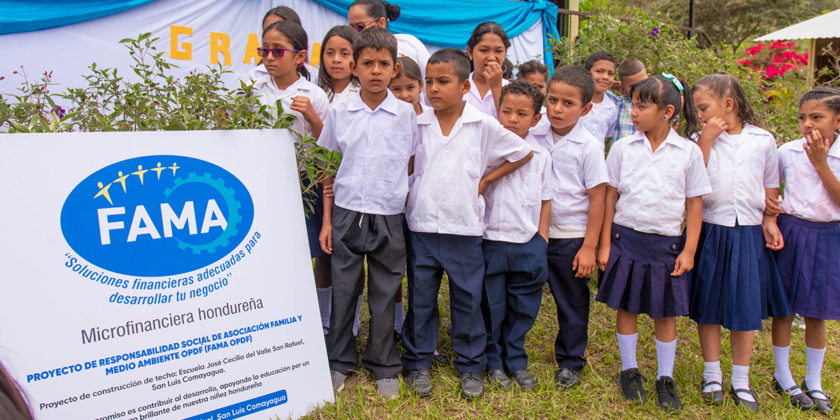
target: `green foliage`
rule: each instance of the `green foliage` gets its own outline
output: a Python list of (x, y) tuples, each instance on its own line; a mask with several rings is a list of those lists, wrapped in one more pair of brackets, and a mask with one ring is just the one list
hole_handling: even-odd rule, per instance
[[(60, 94), (50, 93), (52, 72), (45, 72), (37, 82), (30, 82), (23, 70), (15, 73), (23, 78), (19, 92), (11, 103), (0, 93), (0, 133), (70, 132), (157, 131), (259, 129), (288, 129), (297, 117), (285, 113), (279, 100), (273, 106), (260, 103), (251, 82), (239, 81), (237, 87), (230, 89), (222, 83), (222, 76), (229, 72), (220, 67), (209, 67), (207, 72), (194, 72), (180, 80), (166, 73), (175, 66), (165, 61), (163, 52), (157, 52), (154, 44), (158, 39), (146, 33), (135, 38), (122, 40), (133, 60), (131, 81), (118, 73), (117, 69), (101, 69), (94, 62), (89, 68), (92, 74), (85, 76), (87, 87), (71, 88)], [(314, 139), (302, 133), (293, 133), (301, 140), (295, 144), (297, 157), (308, 179), (300, 185), (307, 206), (311, 209), (314, 198), (309, 192), (313, 185), (335, 175), (341, 156), (336, 152), (317, 147)], [(71, 104), (66, 111), (56, 104), (55, 97)]]

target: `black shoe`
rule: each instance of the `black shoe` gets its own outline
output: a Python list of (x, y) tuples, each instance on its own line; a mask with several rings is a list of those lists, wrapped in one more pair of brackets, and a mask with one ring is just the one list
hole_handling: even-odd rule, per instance
[(618, 382), (619, 387), (622, 397), (627, 400), (632, 401), (640, 405), (646, 404), (646, 394), (642, 382), (648, 380), (640, 372), (638, 368), (632, 368), (625, 371), (622, 371), (619, 377)]
[(558, 370), (555, 374), (554, 379), (556, 385), (562, 389), (571, 389), (579, 383), (579, 372), (576, 372), (568, 368), (563, 367)]
[(484, 386), (482, 378), (480, 374), (472, 373), (461, 373), (460, 378), (461, 390), (460, 397), (466, 400), (471, 400), (483, 396), (484, 392)]
[[(716, 405), (721, 405), (724, 401), (725, 397), (724, 396), (723, 387), (722, 383), (716, 381), (712, 381), (708, 382), (704, 379), (701, 383), (700, 387), (701, 391), (701, 396), (704, 401), (709, 404)], [(721, 389), (717, 391), (704, 391), (709, 385), (718, 385)]]
[[(790, 404), (795, 407), (803, 411), (807, 411), (812, 410), (815, 406), (814, 401), (807, 395), (803, 392), (795, 385), (787, 389), (783, 389), (774, 376), (773, 381), (775, 391), (780, 395), (789, 397)], [(792, 395), (797, 391), (801, 392), (797, 395)]]
[(507, 375), (505, 374), (504, 370), (488, 370), (486, 373), (487, 378), (491, 385), (493, 385), (502, 390), (509, 390), (512, 386), (511, 382)]
[(535, 389), (537, 385), (536, 382), (530, 373), (526, 370), (522, 370), (520, 371), (512, 372), (511, 376), (516, 383), (522, 388), (528, 390)]
[(450, 324), (451, 325), (447, 325), (446, 330), (447, 335), (452, 336), (452, 325)]
[(667, 413), (679, 413), (681, 410), (681, 402), (677, 394), (676, 385), (672, 378), (664, 376), (657, 380), (655, 386), (657, 394), (657, 405)]
[[(760, 412), (759, 411), (759, 406), (758, 399), (757, 395), (754, 390), (750, 389), (736, 389), (735, 390), (733, 386), (730, 391), (730, 394), (733, 399), (736, 406), (743, 406), (756, 413)], [(755, 401), (745, 400), (739, 397), (739, 394), (747, 394), (752, 396)]]
[(442, 354), (438, 354), (433, 357), (433, 364), (438, 366), (440, 367), (444, 367), (450, 365), (450, 360), (447, 356)]
[(394, 333), (393, 337), (394, 341), (396, 344), (400, 344), (401, 342), (401, 333), (395, 330)]
[(830, 398), (825, 392), (817, 390), (809, 390), (804, 379), (801, 385), (801, 390), (814, 402), (815, 406), (815, 410), (822, 414), (826, 415), (830, 415), (833, 411), (833, 406)]
[(421, 397), (427, 397), (431, 395), (432, 391), (432, 387), (430, 375), (428, 370), (412, 370), (407, 372), (406, 378), (406, 382), (409, 388)]

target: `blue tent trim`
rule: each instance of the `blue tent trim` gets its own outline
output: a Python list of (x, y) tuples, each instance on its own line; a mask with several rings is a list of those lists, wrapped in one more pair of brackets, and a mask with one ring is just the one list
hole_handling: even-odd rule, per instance
[(19, 1), (0, 0), (0, 9), (4, 12), (0, 17), (0, 35), (34, 31), (58, 27), (100, 18), (150, 3), (156, 0), (83, 0), (79, 1), (55, 0)]
[[(513, 1), (507, 0), (396, 0), (392, 3), (400, 5), (401, 11), (399, 19), (389, 23), (389, 29), (393, 32), (413, 35), (425, 43), (445, 47), (464, 48), (474, 28), (482, 22), (491, 21), (499, 23), (511, 38), (520, 35), (542, 18), (544, 38), (544, 50), (549, 51), (548, 35), (560, 38), (556, 28), (558, 7), (548, 0)], [(340, 14), (346, 15), (353, 0), (313, 0)], [(552, 74), (554, 69), (552, 53), (543, 53), (543, 59)]]

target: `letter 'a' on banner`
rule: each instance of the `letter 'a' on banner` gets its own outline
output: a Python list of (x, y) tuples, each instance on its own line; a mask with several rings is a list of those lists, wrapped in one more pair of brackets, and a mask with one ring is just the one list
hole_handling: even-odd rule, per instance
[(0, 260), (5, 280), (0, 283), (0, 344), (0, 360), (21, 387), (36, 419), (180, 419), (297, 418), (334, 399), (310, 260), (292, 136), (286, 130), (30, 134), (6, 134), (0, 144), (0, 220), (8, 221), (0, 247)]

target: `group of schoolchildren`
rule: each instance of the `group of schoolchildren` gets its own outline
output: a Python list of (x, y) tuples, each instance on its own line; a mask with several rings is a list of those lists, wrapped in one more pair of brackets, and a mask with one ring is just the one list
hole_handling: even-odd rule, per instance
[[(692, 85), (667, 73), (650, 77), (641, 61), (630, 57), (619, 63), (605, 51), (590, 56), (584, 67), (562, 66), (549, 77), (548, 68), (536, 61), (520, 64), (515, 82), (503, 77), (509, 38), (499, 25), (490, 21), (476, 27), (463, 52), (446, 47), (430, 55), (411, 35), (391, 35), (386, 24), (399, 16), (399, 8), (379, 0), (356, 0), (349, 11), (349, 25), (332, 28), (323, 40), (317, 86), (307, 80), (307, 37), (296, 16), (274, 10), (266, 16), (260, 54), (264, 64), (252, 75), (267, 104), (280, 100), (298, 119), (293, 127), (317, 138), (319, 146), (340, 150), (343, 158), (334, 178), (324, 182), (319, 192), (322, 205), (307, 221), (333, 386), (340, 393), (348, 376), (359, 367), (356, 335), (365, 282), (371, 323), (362, 365), (372, 373), (382, 397), (397, 398), (403, 370), (407, 387), (421, 396), (432, 394), (431, 367), (436, 360), (439, 325), (438, 295), (444, 271), (449, 281), (453, 365), (460, 374), (461, 396), (469, 400), (483, 395), (485, 381), (496, 388), (535, 388), (524, 343), (541, 306), (543, 285), (548, 282), (558, 310), (555, 384), (564, 390), (578, 385), (586, 362), (591, 274), (599, 272), (597, 300), (617, 311), (616, 329), (622, 367), (617, 384), (625, 400), (646, 402), (645, 377), (637, 367), (637, 318), (642, 313), (654, 320), (658, 369), (655, 384), (657, 406), (670, 413), (682, 409), (673, 375), (678, 317), (687, 315), (696, 322), (706, 368), (698, 391), (707, 403), (722, 404), (727, 392), (735, 404), (757, 412), (759, 400), (748, 379), (755, 330), (762, 330), (762, 320), (772, 316), (776, 391), (798, 409), (831, 413), (831, 400), (822, 388), (821, 373), (826, 346), (825, 320), (840, 318), (840, 146), (834, 144), (840, 124), (840, 91), (818, 87), (801, 97), (799, 123), (803, 138), (777, 148), (774, 137), (762, 128), (737, 78), (727, 74), (705, 76)], [(808, 374), (798, 386), (789, 367), (791, 326), (795, 312), (804, 317)], [(726, 388), (720, 364), (721, 326), (731, 331), (732, 371)], [(402, 279), (407, 276), (407, 314), (403, 313)], [(605, 159), (606, 138), (613, 140)]]

